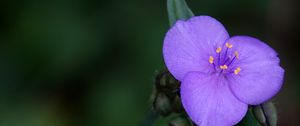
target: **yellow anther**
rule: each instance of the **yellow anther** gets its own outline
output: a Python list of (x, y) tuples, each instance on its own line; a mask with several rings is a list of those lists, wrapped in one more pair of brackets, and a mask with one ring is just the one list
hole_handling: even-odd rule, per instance
[(238, 58), (239, 58), (239, 55), (237, 51), (235, 51), (235, 57)]
[(214, 60), (214, 59), (211, 55), (209, 58), (209, 63), (212, 64)]
[(226, 43), (226, 47), (228, 48), (232, 48), (234, 46), (232, 44), (228, 43)]
[(221, 65), (220, 68), (223, 69), (227, 69), (228, 68), (227, 65)]
[(216, 50), (217, 53), (220, 53), (222, 50), (221, 46), (220, 48), (219, 46)]
[(242, 68), (238, 67), (234, 70), (234, 74), (238, 75), (237, 74), (242, 70), (240, 69)]

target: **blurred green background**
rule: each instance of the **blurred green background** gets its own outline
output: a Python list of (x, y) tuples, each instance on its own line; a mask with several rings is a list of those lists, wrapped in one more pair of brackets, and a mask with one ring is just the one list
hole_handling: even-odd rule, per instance
[[(140, 124), (151, 105), (149, 98), (152, 91), (155, 74), (164, 67), (162, 55), (162, 42), (165, 34), (169, 27), (166, 9), (166, 0), (48, 0), (44, 1), (36, 0), (0, 0), (0, 7), (0, 120), (0, 126), (129, 126), (135, 126)], [(277, 50), (281, 59), (281, 65), (286, 69), (285, 83), (280, 93), (274, 98), (274, 102), (278, 109), (279, 117), (279, 125), (295, 126), (299, 123), (300, 103), (299, 52), (299, 2), (294, 0), (186, 0), (195, 15), (209, 15), (215, 17), (223, 23), (231, 35), (245, 34), (259, 38), (267, 43)], [(167, 119), (160, 118), (154, 125), (167, 125)]]

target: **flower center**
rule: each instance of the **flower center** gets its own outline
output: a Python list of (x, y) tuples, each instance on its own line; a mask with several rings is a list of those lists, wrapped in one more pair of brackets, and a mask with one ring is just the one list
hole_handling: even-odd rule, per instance
[(231, 65), (235, 62), (235, 61), (239, 59), (239, 53), (236, 51), (234, 51), (234, 55), (232, 56), (228, 54), (229, 49), (231, 52), (232, 50), (233, 45), (227, 42), (225, 45), (226, 46), (225, 52), (224, 50), (223, 52), (221, 47), (217, 47), (215, 53), (216, 51), (217, 62), (215, 62), (215, 58), (212, 56), (209, 57), (209, 63), (213, 65), (212, 66), (216, 72), (218, 72), (226, 74), (233, 74), (238, 75), (242, 69), (239, 67), (235, 67)]

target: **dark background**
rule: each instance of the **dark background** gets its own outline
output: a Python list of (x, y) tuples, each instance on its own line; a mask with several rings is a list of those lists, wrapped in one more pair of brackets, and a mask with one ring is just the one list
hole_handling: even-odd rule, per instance
[[(151, 105), (149, 98), (152, 91), (155, 74), (164, 67), (162, 55), (162, 42), (165, 34), (169, 27), (166, 9), (166, 0), (51, 0), (47, 1), (33, 0), (0, 0), (0, 126), (91, 126), (95, 125), (108, 126), (134, 126), (140, 124)], [(279, 119), (279, 125), (296, 126), (299, 120), (300, 106), (299, 49), (299, 21), (299, 2), (295, 0), (186, 0), (195, 15), (211, 15), (223, 23), (231, 35), (250, 35), (261, 39), (278, 51), (282, 66), (286, 72), (284, 85), (280, 93), (274, 98), (274, 102), (278, 109)], [(159, 118), (154, 125), (166, 125), (166, 119)]]

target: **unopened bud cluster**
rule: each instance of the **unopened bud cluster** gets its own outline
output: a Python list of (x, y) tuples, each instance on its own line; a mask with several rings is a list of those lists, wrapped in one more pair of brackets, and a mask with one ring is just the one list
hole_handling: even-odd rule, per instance
[(153, 107), (156, 112), (165, 117), (167, 116), (171, 116), (171, 118), (169, 122), (169, 126), (193, 126), (192, 122), (191, 121), (186, 114), (182, 106), (179, 89), (180, 83), (180, 82), (175, 79), (168, 71), (162, 71), (156, 75), (155, 82)]
[(154, 109), (161, 115), (163, 116), (167, 116), (171, 114), (172, 113), (179, 113), (183, 110), (180, 99), (179, 94), (179, 88), (180, 84), (168, 71), (164, 71), (157, 74), (155, 81), (155, 96), (153, 104)]

